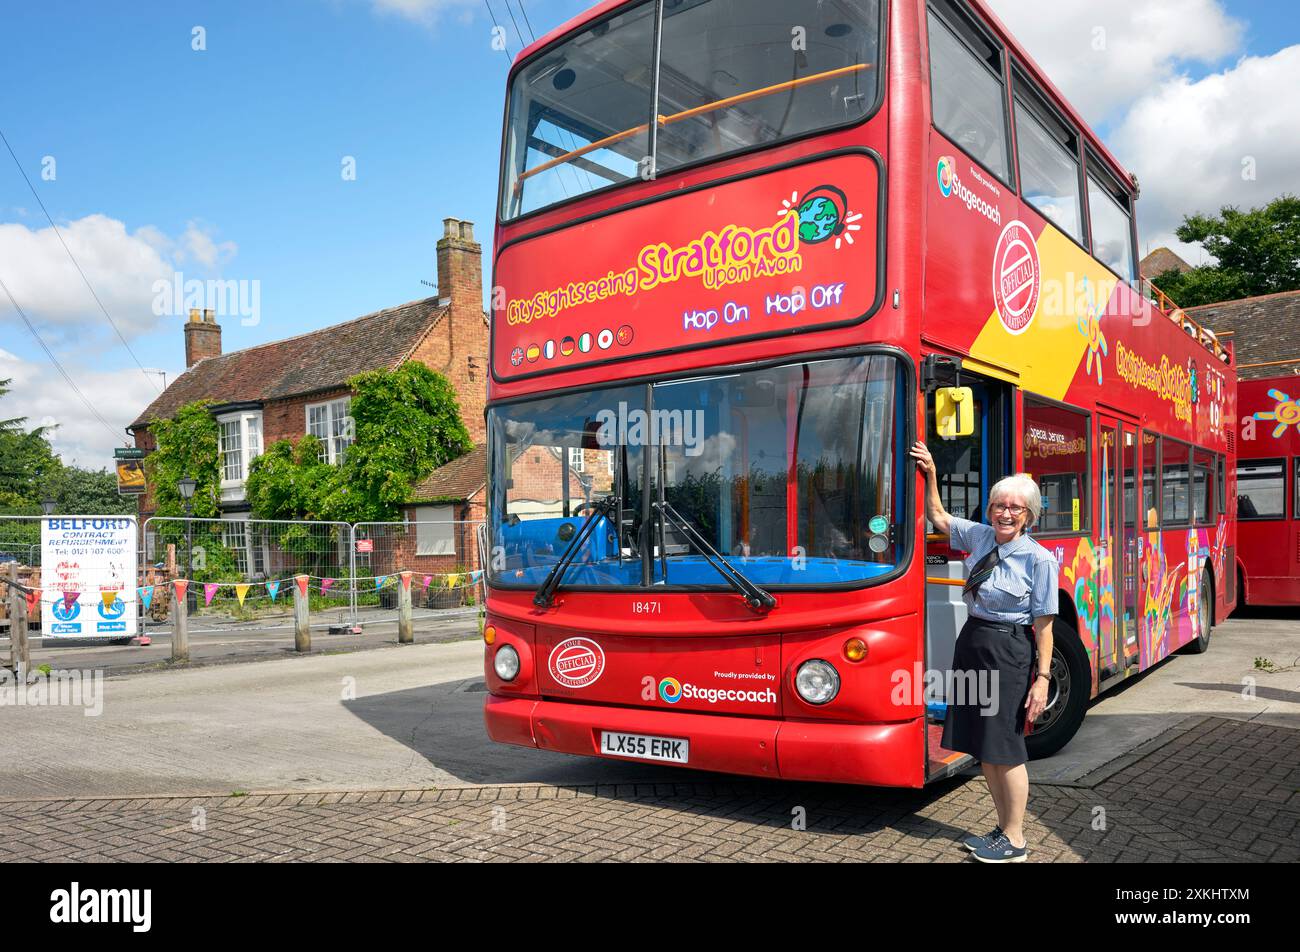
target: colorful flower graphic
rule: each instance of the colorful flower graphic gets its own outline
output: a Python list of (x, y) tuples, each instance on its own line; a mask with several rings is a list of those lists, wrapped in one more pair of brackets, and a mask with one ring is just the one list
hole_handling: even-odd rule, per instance
[[(1087, 538), (1082, 538), (1070, 566), (1064, 569), (1062, 574), (1073, 586), (1073, 595), (1082, 634), (1086, 634), (1092, 646), (1096, 644), (1098, 632), (1098, 623), (1101, 611), (1101, 599), (1099, 595), (1098, 586), (1093, 576), (1096, 560), (1096, 552)], [(1112, 598), (1112, 618), (1113, 616), (1113, 596)]]
[(1300, 431), (1300, 401), (1277, 389), (1269, 389), (1269, 396), (1278, 402), (1272, 412), (1257, 412), (1252, 415), (1257, 420), (1267, 420), (1276, 421), (1276, 425), (1271, 435), (1275, 438), (1282, 436), (1288, 426), (1295, 425)]
[(1108, 355), (1108, 342), (1101, 328), (1101, 318), (1106, 302), (1098, 304), (1095, 293), (1089, 280), (1086, 276), (1082, 281), (1088, 303), (1083, 312), (1079, 314), (1077, 323), (1079, 331), (1088, 339), (1088, 349), (1086, 369), (1090, 375), (1093, 371), (1094, 362), (1097, 384), (1103, 384), (1103, 357)]

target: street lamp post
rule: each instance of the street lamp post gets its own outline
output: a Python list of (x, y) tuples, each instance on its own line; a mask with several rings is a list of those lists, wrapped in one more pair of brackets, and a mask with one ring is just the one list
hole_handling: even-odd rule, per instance
[(41, 506), (43, 514), (47, 516), (52, 515), (58, 503), (52, 498), (47, 497), (41, 501)]
[(187, 553), (186, 560), (186, 579), (189, 580), (192, 573), (192, 528), (191, 524), (192, 508), (191, 500), (197, 487), (197, 481), (188, 475), (178, 481), (177, 488), (185, 508)]

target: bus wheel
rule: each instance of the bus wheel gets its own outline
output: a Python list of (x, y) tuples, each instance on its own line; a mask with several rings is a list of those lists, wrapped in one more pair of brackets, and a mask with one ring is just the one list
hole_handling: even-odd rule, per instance
[(1200, 597), (1198, 601), (1198, 622), (1199, 636), (1180, 649), (1180, 653), (1195, 654), (1205, 653), (1209, 646), (1213, 617), (1212, 607), (1213, 597), (1213, 591), (1210, 585), (1208, 573), (1203, 573), (1200, 583)]
[(1053, 652), (1050, 666), (1051, 680), (1048, 690), (1047, 707), (1034, 722), (1033, 730), (1026, 738), (1027, 753), (1031, 760), (1049, 756), (1062, 748), (1072, 739), (1083, 719), (1091, 692), (1091, 679), (1088, 659), (1076, 631), (1058, 618), (1054, 625)]

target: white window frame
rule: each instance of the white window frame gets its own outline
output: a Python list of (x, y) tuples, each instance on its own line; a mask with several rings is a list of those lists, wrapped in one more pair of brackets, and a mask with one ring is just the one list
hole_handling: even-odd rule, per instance
[[(241, 494), (252, 460), (261, 455), (263, 448), (262, 411), (244, 411), (220, 415), (216, 418), (219, 428), (219, 445), (221, 476), (220, 483), (224, 500), (229, 501), (233, 494)], [(227, 475), (230, 451), (227, 447), (227, 429), (233, 425), (239, 438), (238, 459), (238, 475), (232, 478)]]
[[(341, 463), (346, 455), (346, 449), (354, 440), (350, 432), (350, 425), (344, 422), (350, 419), (350, 396), (306, 405), (305, 411), (305, 432), (320, 439), (322, 445), (321, 460), (332, 464)], [(323, 410), (323, 432), (314, 431), (312, 425), (312, 410)]]
[(579, 447), (569, 447), (568, 452), (567, 459), (569, 467), (573, 472), (580, 473), (585, 472), (585, 452), (583, 448)]
[(456, 556), (455, 507), (450, 505), (422, 506), (415, 509), (416, 556)]

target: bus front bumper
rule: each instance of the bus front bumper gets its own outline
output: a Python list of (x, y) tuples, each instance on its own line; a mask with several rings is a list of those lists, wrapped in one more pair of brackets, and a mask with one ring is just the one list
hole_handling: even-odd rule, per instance
[(495, 742), (566, 753), (656, 764), (664, 763), (602, 753), (600, 744), (602, 731), (689, 740), (689, 762), (679, 767), (780, 779), (906, 787), (924, 786), (924, 720), (874, 724), (796, 721), (662, 711), (491, 696), (485, 700), (484, 718), (488, 735)]

